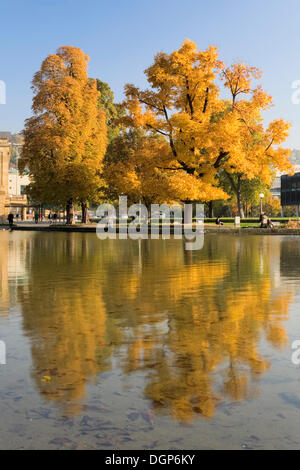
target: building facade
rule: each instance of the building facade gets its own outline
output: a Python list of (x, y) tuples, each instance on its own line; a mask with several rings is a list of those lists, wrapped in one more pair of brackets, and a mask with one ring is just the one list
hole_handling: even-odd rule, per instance
[[(271, 194), (279, 199), (281, 199), (281, 190), (282, 176), (287, 176), (282, 172), (278, 171), (277, 170), (276, 175), (270, 190)], [(300, 172), (300, 151), (295, 149), (292, 152), (290, 157), (290, 161), (294, 167), (294, 169), (295, 173)]]
[(298, 172), (292, 176), (286, 175), (281, 176), (281, 207), (292, 206), (297, 206), (297, 214), (298, 212), (298, 208), (300, 205), (300, 173)]
[(15, 214), (20, 214), (24, 220), (26, 218), (27, 198), (25, 194), (25, 189), (29, 182), (29, 177), (19, 175), (17, 168), (18, 160), (22, 144), (22, 137), (18, 135), (13, 135), (9, 132), (0, 132), (0, 222), (7, 222), (7, 214), (12, 211)]
[(8, 211), (6, 206), (8, 201), (8, 177), (9, 165), (10, 161), (11, 147), (9, 139), (0, 136), (0, 221), (6, 221)]
[(11, 196), (22, 196), (26, 194), (26, 187), (29, 185), (30, 181), (29, 177), (26, 175), (20, 175), (18, 171), (19, 170), (11, 169), (9, 170), (8, 179), (8, 195)]

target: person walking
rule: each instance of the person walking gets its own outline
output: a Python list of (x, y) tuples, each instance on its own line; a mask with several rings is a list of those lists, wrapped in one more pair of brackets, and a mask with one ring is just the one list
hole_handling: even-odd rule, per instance
[(38, 212), (35, 212), (34, 217), (35, 223), (37, 224), (39, 219), (39, 215)]
[(9, 223), (10, 229), (13, 230), (13, 226), (14, 216), (12, 212), (10, 212), (7, 218), (7, 219)]

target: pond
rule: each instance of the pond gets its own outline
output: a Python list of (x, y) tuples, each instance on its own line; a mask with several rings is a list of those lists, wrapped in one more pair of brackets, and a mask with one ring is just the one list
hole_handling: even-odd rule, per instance
[(205, 235), (204, 248), (198, 251), (185, 251), (184, 240), (98, 240), (95, 234), (0, 231), (0, 340), (6, 343), (6, 365), (0, 365), (0, 449), (277, 449), (300, 448), (299, 424), (300, 416), (300, 367), (292, 362), (292, 343), (300, 338), (300, 238), (291, 236), (245, 236), (221, 234)]

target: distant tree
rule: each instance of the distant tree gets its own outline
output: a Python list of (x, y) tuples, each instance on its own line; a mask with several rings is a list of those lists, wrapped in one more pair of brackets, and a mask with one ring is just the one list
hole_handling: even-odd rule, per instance
[(274, 196), (269, 192), (268, 192), (265, 197), (263, 203), (264, 212), (273, 217), (281, 216), (281, 204), (280, 199), (279, 199)]
[(20, 151), (17, 147), (13, 146), (12, 147), (10, 161), (10, 168), (16, 168), (17, 166), (18, 160), (20, 156)]
[(238, 214), (243, 218), (245, 217), (252, 206), (259, 204), (259, 194), (263, 192), (265, 193), (269, 192), (269, 186), (264, 183), (259, 177), (248, 179), (239, 174), (231, 174), (224, 171), (220, 175), (220, 184), (227, 194), (231, 195), (231, 199), (227, 201), (229, 205), (236, 206)]
[(108, 143), (112, 142), (114, 138), (116, 138), (120, 130), (120, 126), (119, 119), (124, 115), (125, 111), (123, 106), (119, 103), (115, 103), (114, 98), (114, 94), (110, 87), (107, 83), (100, 80), (101, 79), (96, 79), (97, 86), (97, 90), (100, 92), (98, 101), (100, 109), (104, 110), (106, 114), (107, 134)]

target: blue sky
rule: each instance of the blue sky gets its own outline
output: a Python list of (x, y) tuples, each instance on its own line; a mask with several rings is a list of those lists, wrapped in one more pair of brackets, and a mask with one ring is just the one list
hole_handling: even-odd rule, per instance
[(300, 106), (291, 103), (292, 82), (300, 79), (300, 0), (183, 0), (13, 0), (0, 0), (0, 24), (1, 56), (0, 79), (5, 81), (7, 89), (7, 105), (0, 105), (0, 129), (16, 132), (23, 128), (24, 120), (31, 115), (31, 95), (30, 84), (33, 74), (38, 70), (43, 59), (62, 45), (70, 45), (82, 48), (90, 57), (89, 75), (107, 81), (115, 93), (117, 99), (121, 101), (124, 83), (130, 82), (145, 87), (143, 70), (152, 63), (153, 57), (158, 51), (170, 52), (179, 47), (185, 38), (193, 39), (202, 50), (210, 44), (218, 46), (222, 60), (228, 63), (240, 59), (262, 69), (264, 73), (262, 85), (274, 98), (275, 107), (266, 114), (267, 121), (280, 116), (294, 124), (287, 144), (292, 148), (300, 148)]

